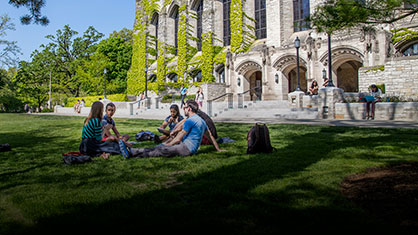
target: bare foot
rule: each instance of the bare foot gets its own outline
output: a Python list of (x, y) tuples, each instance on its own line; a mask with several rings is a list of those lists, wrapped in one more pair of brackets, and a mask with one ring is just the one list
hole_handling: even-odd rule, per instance
[(110, 153), (102, 153), (101, 156), (103, 159), (108, 159), (110, 155)]

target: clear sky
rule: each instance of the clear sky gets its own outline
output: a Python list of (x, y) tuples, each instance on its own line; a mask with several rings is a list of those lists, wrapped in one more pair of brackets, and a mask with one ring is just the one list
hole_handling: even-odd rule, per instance
[(7, 35), (4, 39), (11, 41), (16, 41), (23, 54), (18, 57), (22, 60), (30, 60), (30, 54), (42, 44), (46, 44), (50, 41), (44, 37), (50, 34), (55, 35), (58, 29), (63, 29), (64, 25), (68, 24), (71, 28), (79, 33), (77, 36), (80, 36), (89, 26), (93, 26), (98, 32), (105, 34), (104, 38), (107, 38), (114, 30), (118, 31), (123, 28), (133, 29), (135, 14), (135, 0), (46, 0), (46, 5), (41, 12), (43, 15), (47, 16), (50, 22), (47, 26), (43, 26), (34, 24), (28, 25), (22, 25), (19, 18), (29, 12), (26, 8), (15, 8), (8, 4), (8, 1), (2, 0), (0, 3), (0, 15), (7, 13), (15, 25), (16, 31), (7, 31)]

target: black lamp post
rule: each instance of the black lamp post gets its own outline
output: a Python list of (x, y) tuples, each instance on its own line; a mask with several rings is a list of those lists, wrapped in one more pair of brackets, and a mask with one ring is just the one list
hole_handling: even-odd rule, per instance
[(334, 87), (334, 85), (332, 81), (332, 58), (331, 53), (332, 55), (331, 46), (331, 35), (332, 34), (328, 33), (328, 83), (327, 87)]
[(104, 99), (106, 99), (106, 73), (107, 71), (105, 66), (104, 71)]
[(300, 44), (300, 40), (297, 36), (295, 40), (295, 42), (294, 40), (297, 56), (297, 86), (296, 91), (301, 91), (300, 86), (300, 80), (299, 63), (299, 52)]
[(147, 83), (148, 77), (147, 73), (148, 71), (148, 67), (149, 66), (145, 65), (145, 98), (149, 98), (147, 96)]

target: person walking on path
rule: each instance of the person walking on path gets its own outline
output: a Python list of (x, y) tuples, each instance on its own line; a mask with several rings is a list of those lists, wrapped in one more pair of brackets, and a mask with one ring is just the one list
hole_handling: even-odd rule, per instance
[(200, 109), (201, 108), (202, 108), (204, 97), (203, 90), (200, 86), (196, 94), (195, 100), (198, 104)]
[(180, 94), (181, 96), (181, 107), (182, 109), (185, 103), (184, 100), (187, 95), (188, 91), (188, 89), (183, 85), (185, 84), (181, 84)]

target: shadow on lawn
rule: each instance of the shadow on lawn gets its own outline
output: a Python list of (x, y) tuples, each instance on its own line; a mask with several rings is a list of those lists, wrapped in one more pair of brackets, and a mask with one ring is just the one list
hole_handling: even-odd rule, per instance
[[(78, 204), (66, 209), (66, 213), (39, 219), (35, 228), (28, 228), (28, 233), (87, 233), (128, 234), (168, 232), (173, 233), (195, 233), (199, 234), (214, 233), (247, 234), (275, 234), (286, 231), (289, 233), (323, 231), (336, 233), (355, 232), (388, 232), (391, 228), (368, 217), (341, 196), (339, 192), (321, 185), (315, 185), (305, 181), (278, 191), (255, 194), (250, 192), (255, 188), (275, 180), (279, 180), (290, 174), (301, 172), (313, 164), (328, 157), (328, 152), (343, 148), (348, 141), (351, 147), (363, 147), (378, 141), (386, 141), (380, 137), (373, 137), (366, 140), (343, 138), (333, 142), (337, 135), (353, 128), (348, 129), (331, 127), (321, 127), (321, 135), (314, 133), (291, 136), (288, 145), (272, 154), (259, 154), (233, 165), (222, 167), (216, 170), (196, 176), (185, 175), (179, 178), (180, 183), (171, 187), (136, 195), (130, 198), (110, 201), (102, 204)], [(314, 205), (306, 205), (302, 207), (292, 207), (291, 203), (301, 198), (310, 199)], [(307, 140), (316, 139), (315, 148), (304, 149)], [(315, 201), (320, 198), (326, 198), (324, 205)], [(302, 158), (297, 159), (294, 153), (305, 153)], [(244, 152), (244, 146), (238, 146), (240, 152)], [(141, 161), (141, 159), (131, 159), (131, 161)]]

